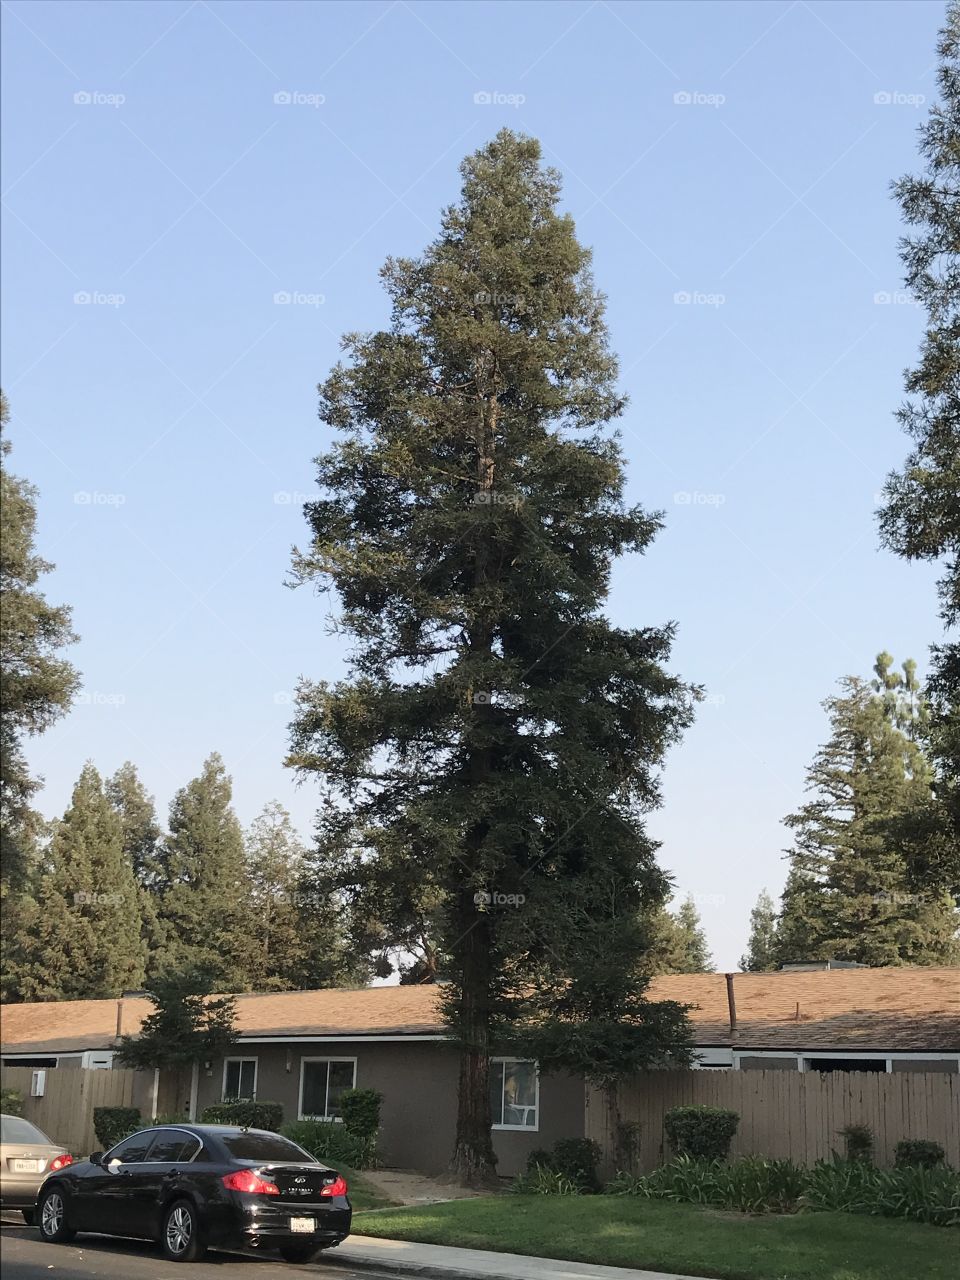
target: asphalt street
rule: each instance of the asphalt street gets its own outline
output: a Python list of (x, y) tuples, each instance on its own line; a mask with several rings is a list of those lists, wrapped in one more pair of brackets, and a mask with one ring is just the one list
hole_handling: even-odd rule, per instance
[[(162, 1280), (231, 1280), (234, 1275), (240, 1280), (292, 1280), (299, 1276), (325, 1280), (371, 1280), (372, 1273), (337, 1264), (334, 1250), (308, 1266), (283, 1263), (275, 1257), (261, 1257), (224, 1253), (210, 1253), (202, 1263), (187, 1265), (163, 1261), (157, 1246), (145, 1242), (125, 1241), (95, 1236), (80, 1236), (69, 1246), (43, 1243), (35, 1230), (8, 1221), (0, 1222), (0, 1268), (3, 1280)], [(383, 1271), (376, 1274), (386, 1279), (392, 1274)]]

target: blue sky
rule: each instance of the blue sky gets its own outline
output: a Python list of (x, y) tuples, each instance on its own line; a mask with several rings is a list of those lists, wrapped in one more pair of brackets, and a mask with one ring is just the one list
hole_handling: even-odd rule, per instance
[(388, 314), (376, 274), (387, 254), (416, 254), (436, 233), (439, 209), (458, 194), (457, 162), (505, 125), (536, 135), (564, 178), (564, 202), (594, 257), (631, 406), (622, 424), (632, 499), (665, 511), (668, 526), (645, 557), (618, 564), (609, 610), (620, 624), (679, 623), (673, 666), (710, 696), (664, 773), (664, 806), (650, 821), (680, 892), (695, 894), (719, 966), (736, 966), (757, 891), (782, 887), (783, 817), (801, 802), (804, 770), (826, 727), (819, 704), (845, 672), (867, 674), (880, 648), (921, 661), (938, 634), (933, 568), (907, 565), (879, 549), (873, 513), (885, 473), (902, 461), (907, 445), (892, 415), (921, 334), (922, 313), (903, 295), (890, 179), (917, 167), (915, 131), (935, 93), (934, 48), (941, 3), (247, 3), (5, 3), (5, 385), (13, 410), (14, 469), (40, 486), (40, 550), (57, 564), (47, 594), (73, 605), (85, 694), (67, 719), (29, 747), (30, 763), (45, 776), (44, 812), (60, 813), (85, 758), (107, 772), (132, 758), (161, 809), (215, 748), (233, 773), (237, 812), (248, 823), (267, 800), (279, 797), (308, 835), (317, 794), (282, 767), (297, 676), (337, 677), (344, 651), (325, 631), (325, 602), (282, 585), (326, 433), (316, 417), (315, 386), (336, 359), (340, 333), (384, 325)]

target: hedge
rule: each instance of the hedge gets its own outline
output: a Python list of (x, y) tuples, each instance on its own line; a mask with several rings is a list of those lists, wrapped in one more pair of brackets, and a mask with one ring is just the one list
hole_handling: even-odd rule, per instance
[(679, 1106), (668, 1109), (664, 1116), (664, 1128), (674, 1156), (688, 1156), (700, 1160), (723, 1160), (727, 1158), (732, 1140), (738, 1128), (739, 1116), (737, 1112), (728, 1109), (705, 1106)]
[(94, 1129), (98, 1141), (104, 1151), (108, 1150), (121, 1140), (142, 1127), (140, 1110), (134, 1107), (112, 1106), (94, 1107), (93, 1114)]
[(211, 1105), (204, 1109), (200, 1118), (201, 1123), (231, 1125), (241, 1128), (252, 1128), (279, 1132), (283, 1121), (283, 1108), (281, 1103), (262, 1101), (226, 1101)]

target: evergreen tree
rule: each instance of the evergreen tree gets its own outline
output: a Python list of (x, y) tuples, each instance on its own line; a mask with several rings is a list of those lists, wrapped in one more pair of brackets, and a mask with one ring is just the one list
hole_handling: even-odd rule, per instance
[(71, 803), (55, 829), (38, 882), (36, 901), (24, 908), (14, 949), (17, 960), (17, 997), (26, 1000), (60, 1000), (117, 997), (124, 989), (142, 986), (146, 951), (141, 939), (138, 891), (133, 875), (123, 853), (120, 822), (105, 795), (99, 774), (92, 764), (86, 764), (74, 789)]
[(746, 972), (766, 972), (776, 970), (778, 966), (776, 912), (773, 900), (765, 888), (759, 895), (756, 904), (750, 913), (750, 932), (747, 951), (740, 961), (740, 969)]
[(105, 784), (105, 791), (120, 820), (124, 856), (127, 863), (132, 869), (137, 883), (142, 936), (148, 957), (147, 966), (152, 971), (153, 957), (164, 950), (166, 933), (159, 912), (158, 890), (161, 882), (161, 865), (162, 831), (157, 821), (154, 802), (143, 787), (134, 765), (126, 761)]
[(692, 897), (688, 896), (674, 913), (663, 907), (652, 913), (649, 924), (650, 934), (646, 963), (652, 974), (672, 974), (712, 972), (714, 968), (700, 917)]
[(912, 810), (929, 793), (930, 769), (918, 745), (896, 727), (883, 694), (876, 693), (863, 681), (850, 676), (841, 682), (842, 694), (826, 701), (832, 732), (828, 743), (820, 749), (807, 775), (808, 803), (784, 821), (794, 831), (795, 847), (790, 855), (793, 874), (784, 893), (778, 943), (781, 961), (838, 958), (874, 965), (951, 963), (958, 955), (957, 928), (960, 918), (949, 895), (939, 892), (918, 893), (911, 888), (904, 855), (894, 836), (896, 818)]
[[(30, 802), (41, 781), (30, 776), (22, 746), (23, 736), (41, 733), (67, 712), (79, 685), (79, 676), (73, 666), (58, 654), (66, 646), (76, 641), (68, 607), (50, 605), (38, 587), (41, 578), (54, 567), (38, 555), (35, 547), (37, 491), (32, 485), (10, 473), (6, 465), (11, 442), (0, 439), (0, 593), (4, 604), (0, 613), (0, 873), (3, 889), (26, 887), (42, 824)], [(6, 427), (9, 415), (6, 401), (0, 392), (0, 430)]]
[(540, 166), (539, 144), (506, 131), (462, 164), (463, 195), (443, 216), (440, 236), (418, 260), (389, 260), (382, 274), (393, 308), (389, 330), (345, 339), (348, 356), (321, 388), (321, 419), (343, 438), (318, 460), (321, 495), (306, 508), (312, 544), (294, 560), (297, 577), (338, 593), (341, 630), (353, 640), (350, 678), (336, 685), (305, 683), (299, 691), (291, 764), (322, 779), (328, 793), (317, 827), (328, 860), (358, 849), (356, 897), (367, 904), (435, 897), (441, 906), (437, 948), (450, 959), (445, 1011), (461, 1049), (454, 1170), (463, 1178), (484, 1178), (493, 1168), (488, 1062), (493, 1038), (523, 1015), (564, 1023), (557, 1050), (608, 1043), (617, 1065), (688, 1049), (682, 1010), (650, 1006), (643, 998), (641, 908), (663, 900), (667, 887), (642, 817), (658, 801), (657, 766), (689, 718), (690, 690), (665, 671), (673, 628), (617, 629), (603, 615), (613, 557), (646, 548), (660, 526), (660, 517), (623, 506), (623, 455), (608, 424), (624, 410), (597, 292), (570, 217), (558, 214), (559, 177)]
[(960, 617), (960, 4), (952, 0), (939, 41), (938, 100), (920, 131), (920, 151), (926, 167), (921, 175), (906, 176), (893, 186), (905, 222), (914, 232), (900, 241), (907, 286), (927, 311), (919, 363), (905, 375), (908, 398), (897, 416), (914, 444), (901, 471), (889, 476), (879, 522), (885, 544), (904, 558), (943, 561), (946, 569), (939, 583), (941, 610), (947, 633), (943, 644), (933, 649), (933, 671), (927, 688), (931, 713), (929, 747), (935, 770), (933, 799), (916, 812), (919, 828), (912, 840), (914, 880), (935, 890), (947, 885), (960, 895), (960, 644), (952, 637)]
[(165, 934), (162, 950), (152, 957), (151, 982), (191, 972), (203, 972), (219, 991), (243, 991), (250, 988), (256, 942), (256, 930), (241, 827), (231, 807), (232, 787), (219, 755), (214, 752), (205, 762), (201, 774), (176, 793), (170, 809), (169, 833), (161, 852), (159, 911)]
[(257, 935), (251, 941), (253, 945), (251, 980), (254, 990), (282, 990), (295, 988), (304, 969), (307, 952), (307, 937), (300, 918), (299, 894), (305, 851), (297, 837), (288, 813), (276, 800), (267, 804), (246, 834), (245, 843), (253, 910), (257, 923)]

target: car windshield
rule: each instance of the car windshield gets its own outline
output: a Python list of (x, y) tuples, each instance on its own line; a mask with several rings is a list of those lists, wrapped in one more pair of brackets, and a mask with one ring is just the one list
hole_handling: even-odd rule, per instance
[(289, 1140), (275, 1134), (248, 1132), (237, 1132), (218, 1135), (219, 1139), (235, 1159), (254, 1162), (271, 1161), (308, 1163), (317, 1163), (315, 1157)]
[(3, 1144), (18, 1143), (53, 1145), (48, 1137), (34, 1125), (21, 1117), (4, 1115), (0, 1121), (0, 1140)]

